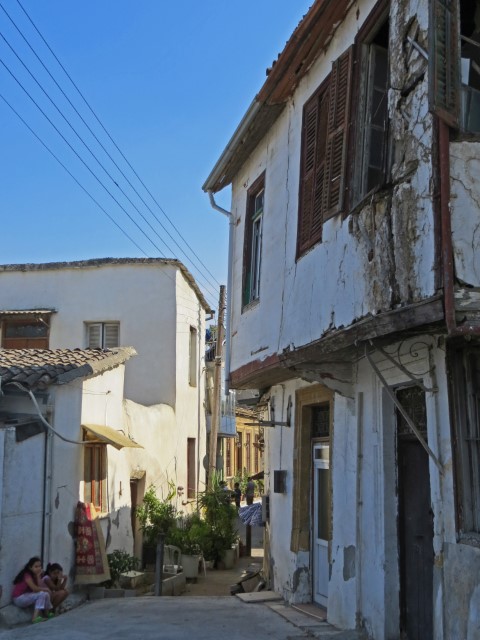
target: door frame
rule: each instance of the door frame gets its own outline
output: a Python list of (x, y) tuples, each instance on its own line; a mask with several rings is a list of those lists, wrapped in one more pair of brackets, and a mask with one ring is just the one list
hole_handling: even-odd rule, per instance
[[(311, 554), (312, 600), (326, 609), (328, 605), (328, 590), (330, 559), (331, 531), (332, 508), (331, 499), (330, 445), (330, 438), (312, 440), (312, 486), (312, 535)], [(328, 503), (327, 508), (329, 513), (327, 520), (329, 539), (317, 538), (316, 534), (318, 521), (317, 480), (317, 470), (321, 469), (329, 471), (328, 492)], [(325, 547), (326, 553), (326, 564), (323, 570), (327, 571), (326, 584), (326, 593), (321, 595), (317, 593), (316, 585), (318, 575), (317, 570), (319, 561), (317, 547), (320, 540), (323, 542), (320, 546)], [(328, 458), (316, 458), (315, 452), (323, 449), (328, 449)]]

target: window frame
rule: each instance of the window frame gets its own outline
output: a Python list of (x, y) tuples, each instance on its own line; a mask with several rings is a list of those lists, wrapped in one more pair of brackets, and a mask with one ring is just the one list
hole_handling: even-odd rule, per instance
[(196, 496), (196, 438), (187, 438), (187, 499), (194, 499)]
[[(27, 348), (48, 349), (49, 345), (50, 323), (42, 318), (30, 316), (21, 318), (17, 317), (13, 318), (3, 318), (1, 321), (1, 347), (7, 349), (23, 349)], [(37, 336), (7, 336), (8, 330), (19, 326), (41, 327), (43, 335)]]
[[(84, 445), (84, 460), (83, 471), (84, 493), (84, 502), (94, 504), (96, 510), (101, 513), (108, 512), (107, 479), (107, 445), (99, 443), (90, 443)], [(95, 470), (91, 469), (95, 466)]]
[[(459, 541), (480, 546), (480, 375), (477, 384), (478, 393), (474, 397), (478, 397), (477, 410), (474, 410), (471, 390), (474, 388), (471, 361), (468, 360), (476, 356), (480, 371), (480, 345), (468, 346), (459, 344), (450, 347), (448, 351), (449, 386), (451, 402), (451, 411), (452, 439), (454, 455), (454, 468), (457, 532)], [(474, 428), (478, 431), (477, 444), (469, 445), (467, 441), (474, 439), (468, 437)], [(472, 426), (475, 420), (476, 426)]]
[[(242, 310), (250, 305), (259, 301), (260, 296), (263, 223), (265, 208), (265, 184), (266, 172), (264, 171), (253, 183), (247, 192), (245, 223), (243, 259), (242, 288)], [(260, 194), (264, 195), (261, 208), (256, 207), (257, 201)]]
[[(105, 349), (118, 348), (120, 345), (120, 321), (103, 321), (101, 322), (86, 322), (86, 340), (87, 348), (96, 348)], [(114, 326), (117, 331), (116, 339), (117, 344), (106, 346), (107, 340), (107, 331)], [(99, 328), (99, 337), (97, 345), (93, 344), (96, 340), (92, 340), (91, 332), (96, 328)]]
[[(370, 188), (366, 186), (367, 179), (366, 175), (368, 170), (366, 137), (368, 133), (367, 126), (371, 120), (371, 112), (368, 108), (372, 101), (371, 54), (374, 47), (381, 49), (374, 41), (377, 35), (389, 19), (389, 13), (390, 1), (382, 0), (373, 9), (359, 30), (355, 38), (353, 48), (353, 66), (356, 70), (352, 78), (352, 103), (357, 105), (356, 114), (352, 113), (351, 126), (351, 134), (349, 140), (348, 195), (348, 201), (347, 212), (362, 205), (362, 202), (384, 186), (388, 179), (390, 162), (390, 143), (388, 109), (388, 90), (390, 86), (389, 61), (389, 47), (387, 47), (387, 72), (386, 89), (387, 103), (386, 108), (387, 120), (384, 134), (382, 155), (383, 155), (382, 179)], [(391, 43), (388, 37), (388, 45)]]
[(197, 387), (197, 380), (198, 346), (198, 332), (195, 326), (190, 325), (189, 330), (189, 350), (188, 373), (188, 379), (190, 387)]

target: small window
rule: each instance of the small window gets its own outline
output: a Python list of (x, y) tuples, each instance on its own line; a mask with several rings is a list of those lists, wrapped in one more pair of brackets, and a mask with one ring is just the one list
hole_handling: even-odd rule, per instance
[(464, 349), (458, 348), (450, 351), (450, 361), (452, 372), (451, 381), (454, 409), (454, 440), (456, 452), (456, 477), (458, 520), (458, 525), (461, 536), (473, 536), (480, 542), (480, 362), (480, 348), (470, 348)]
[(385, 181), (387, 172), (388, 122), (388, 70), (389, 60), (388, 53), (389, 23), (387, 19), (380, 26), (376, 26), (374, 32), (365, 36), (361, 32), (356, 48), (356, 64), (359, 74), (356, 79), (357, 87), (357, 114), (356, 129), (358, 133), (353, 142), (355, 146), (354, 180), (351, 204), (355, 204), (374, 189), (383, 185)]
[(187, 441), (187, 498), (191, 499), (195, 498), (196, 494), (196, 470), (195, 466), (196, 458), (196, 438), (188, 438)]
[(14, 319), (3, 320), (2, 325), (2, 347), (8, 349), (23, 349), (28, 348), (45, 349), (49, 349), (49, 326), (45, 320), (37, 318), (30, 318), (28, 319)]
[(106, 445), (100, 444), (84, 445), (84, 502), (94, 504), (96, 510), (100, 512), (107, 512), (108, 508), (106, 496)]
[(87, 348), (101, 348), (106, 349), (118, 347), (120, 345), (119, 334), (119, 322), (107, 322), (103, 323), (91, 323), (87, 324)]
[(458, 128), (464, 132), (476, 134), (480, 134), (480, 0), (430, 0), (429, 30), (429, 96), (430, 110), (435, 113), (450, 126)]
[(248, 192), (247, 197), (247, 207), (245, 225), (244, 258), (243, 265), (243, 304), (244, 306), (258, 299), (260, 295), (261, 249), (262, 247), (262, 228), (264, 208), (265, 180), (265, 173), (257, 180)]
[(189, 382), (190, 386), (197, 387), (197, 352), (198, 348), (197, 341), (197, 331), (195, 327), (190, 326), (189, 355)]

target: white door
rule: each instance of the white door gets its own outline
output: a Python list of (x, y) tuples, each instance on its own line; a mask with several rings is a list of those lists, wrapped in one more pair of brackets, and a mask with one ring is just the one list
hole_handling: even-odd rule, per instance
[(313, 486), (313, 600), (322, 606), (327, 607), (329, 574), (328, 549), (331, 532), (330, 485), (329, 452), (329, 443), (316, 443), (313, 448), (313, 467), (314, 473)]

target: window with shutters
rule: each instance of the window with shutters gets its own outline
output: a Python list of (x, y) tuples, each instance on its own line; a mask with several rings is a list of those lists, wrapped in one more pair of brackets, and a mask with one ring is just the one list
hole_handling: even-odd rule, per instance
[(264, 172), (255, 182), (248, 191), (247, 196), (247, 204), (245, 224), (244, 250), (243, 263), (243, 307), (259, 299), (260, 291), (261, 256), (262, 240), (262, 227), (264, 208), (265, 174)]
[(455, 466), (457, 502), (457, 520), (460, 536), (466, 540), (473, 539), (480, 545), (480, 348), (453, 347), (449, 351), (450, 376), (451, 394), (453, 398), (454, 416), (454, 431), (453, 438), (456, 462)]
[(198, 346), (197, 335), (197, 331), (195, 327), (190, 326), (189, 341), (189, 386), (197, 386), (197, 354)]
[(196, 494), (196, 438), (187, 438), (187, 498), (191, 499), (195, 498)]
[(326, 220), (343, 211), (346, 182), (347, 135), (348, 129), (352, 59), (352, 54), (350, 49), (333, 63), (331, 73), (304, 106), (302, 132), (301, 169), (297, 242), (297, 259), (321, 240), (323, 224)]
[(430, 109), (450, 126), (472, 134), (480, 134), (480, 0), (431, 0), (430, 5), (429, 30), (429, 97)]
[(101, 444), (84, 445), (84, 502), (89, 503), (93, 503), (97, 511), (104, 512), (108, 511), (106, 488), (106, 445)]
[(95, 323), (86, 323), (87, 335), (87, 348), (101, 348), (105, 349), (114, 348), (120, 346), (120, 333), (119, 335), (120, 325), (118, 322), (99, 322)]
[[(351, 144), (353, 148), (350, 156), (353, 160), (352, 181), (350, 192), (350, 205), (354, 206), (373, 190), (385, 184), (387, 173), (388, 131), (388, 62), (389, 21), (381, 16), (389, 9), (380, 5), (367, 21), (363, 29), (359, 32), (354, 49), (355, 60), (354, 65), (357, 70), (355, 81), (355, 101), (356, 107), (355, 134), (352, 138)], [(379, 17), (379, 11), (383, 11)]]

